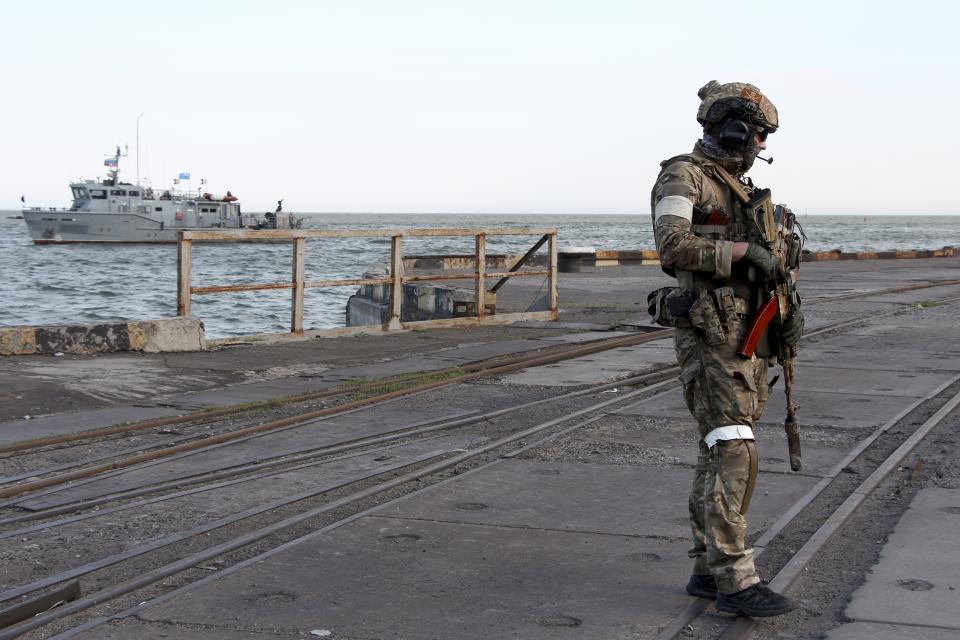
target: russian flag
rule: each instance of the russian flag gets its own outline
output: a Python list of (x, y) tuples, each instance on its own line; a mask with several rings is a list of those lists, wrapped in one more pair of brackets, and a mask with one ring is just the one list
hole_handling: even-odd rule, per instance
[(111, 167), (115, 167), (119, 164), (116, 158), (109, 158), (104, 160), (104, 166)]

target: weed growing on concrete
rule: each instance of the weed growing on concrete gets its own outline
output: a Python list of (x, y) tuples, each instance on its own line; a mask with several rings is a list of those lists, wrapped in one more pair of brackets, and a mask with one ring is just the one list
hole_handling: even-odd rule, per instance
[(465, 376), (466, 372), (458, 370), (444, 372), (428, 373), (417, 376), (406, 376), (401, 379), (393, 380), (385, 380), (362, 386), (354, 395), (352, 399), (359, 399), (372, 396), (390, 393), (421, 385), (437, 382), (453, 380)]

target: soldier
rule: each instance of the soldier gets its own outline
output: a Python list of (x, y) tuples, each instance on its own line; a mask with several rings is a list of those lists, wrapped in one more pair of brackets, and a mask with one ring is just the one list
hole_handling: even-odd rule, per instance
[[(752, 549), (745, 547), (745, 517), (756, 477), (758, 460), (752, 429), (761, 416), (769, 395), (767, 368), (772, 346), (767, 338), (749, 360), (736, 354), (759, 300), (759, 282), (773, 278), (779, 267), (778, 259), (761, 244), (745, 204), (756, 188), (744, 175), (779, 124), (776, 107), (751, 84), (710, 82), (698, 91), (701, 102), (697, 116), (704, 133), (692, 152), (665, 160), (652, 192), (651, 204), (657, 248), (664, 271), (676, 278), (679, 286), (651, 302), (651, 314), (662, 310), (671, 318), (685, 401), (700, 430), (699, 452), (689, 504), (693, 541), (693, 573), (685, 589), (692, 595), (714, 599), (718, 610), (756, 617), (780, 615), (796, 607), (794, 600), (766, 588), (755, 571)], [(798, 306), (780, 326), (779, 340), (793, 347), (802, 335), (803, 317)]]

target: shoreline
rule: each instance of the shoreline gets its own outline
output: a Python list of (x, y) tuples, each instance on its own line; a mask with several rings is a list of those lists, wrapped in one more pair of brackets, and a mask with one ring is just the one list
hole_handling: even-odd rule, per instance
[[(343, 335), (358, 335), (364, 328), (356, 326), (352, 331), (342, 328), (312, 329), (301, 335), (286, 333), (260, 333), (206, 338), (202, 318), (177, 317), (161, 319), (138, 319), (117, 323), (80, 324), (68, 322), (56, 324), (0, 326), (0, 356), (76, 354), (85, 355), (125, 351), (164, 353), (188, 351), (207, 351), (208, 345), (292, 342)], [(886, 252), (811, 252), (803, 254), (803, 262), (898, 260), (917, 260), (958, 257), (960, 248), (944, 247), (938, 250), (892, 251)], [(578, 254), (576, 273), (584, 267), (601, 272), (610, 267), (647, 267), (660, 265), (655, 251), (597, 251), (592, 254)], [(444, 267), (464, 257), (459, 255), (426, 256)], [(408, 327), (386, 331), (386, 332), (409, 331)], [(432, 288), (427, 282), (415, 287)], [(370, 325), (370, 331), (375, 332), (379, 325)], [(623, 295), (631, 294), (628, 288)]]

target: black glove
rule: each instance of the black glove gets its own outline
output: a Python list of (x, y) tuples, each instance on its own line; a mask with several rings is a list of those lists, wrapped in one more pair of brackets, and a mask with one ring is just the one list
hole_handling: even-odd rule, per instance
[(760, 276), (763, 281), (768, 281), (773, 280), (779, 269), (779, 263), (776, 257), (768, 250), (757, 244), (749, 244), (743, 258), (753, 264), (760, 272)]
[(799, 341), (803, 334), (804, 326), (804, 316), (799, 306), (795, 306), (788, 317), (782, 324), (780, 330), (780, 337), (783, 343), (791, 347), (795, 346)]

